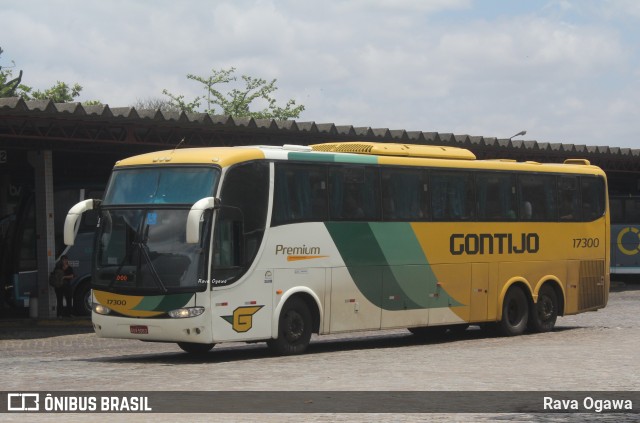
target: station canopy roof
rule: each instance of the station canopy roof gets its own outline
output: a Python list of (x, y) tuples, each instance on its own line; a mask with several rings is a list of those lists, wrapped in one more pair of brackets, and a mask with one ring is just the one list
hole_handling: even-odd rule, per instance
[(362, 141), (451, 146), (469, 149), (480, 159), (500, 158), (546, 162), (561, 162), (569, 158), (584, 158), (608, 171), (640, 172), (640, 149), (623, 148), (605, 145), (596, 146), (509, 139), (483, 136), (460, 135), (447, 133), (400, 130), (288, 120), (241, 118), (201, 113), (170, 112), (158, 110), (139, 110), (132, 107), (110, 107), (106, 105), (87, 106), (80, 103), (54, 103), (50, 101), (27, 101), (15, 98), (0, 98), (0, 149), (39, 149), (48, 148), (63, 151), (98, 151), (125, 150), (131, 154), (175, 147), (183, 140), (181, 147), (252, 145), (315, 144), (338, 141)]

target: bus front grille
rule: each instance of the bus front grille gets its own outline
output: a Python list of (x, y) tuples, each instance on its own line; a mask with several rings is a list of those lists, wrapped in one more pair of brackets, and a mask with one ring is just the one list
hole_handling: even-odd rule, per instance
[(579, 311), (585, 311), (591, 309), (599, 308), (604, 306), (606, 297), (605, 293), (604, 268), (604, 260), (580, 261), (579, 288)]

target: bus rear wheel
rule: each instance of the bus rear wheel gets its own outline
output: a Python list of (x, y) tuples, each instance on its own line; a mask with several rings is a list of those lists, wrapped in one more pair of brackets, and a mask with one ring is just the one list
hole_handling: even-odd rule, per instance
[(504, 299), (502, 311), (502, 318), (498, 325), (500, 333), (505, 336), (514, 336), (522, 334), (526, 328), (528, 323), (529, 313), (528, 301), (523, 289), (517, 286), (512, 286), (507, 292)]
[(308, 306), (302, 299), (294, 297), (288, 300), (285, 304), (280, 314), (278, 328), (278, 338), (267, 341), (267, 344), (272, 351), (279, 355), (291, 355), (303, 353), (309, 345), (312, 332), (312, 317)]
[(203, 354), (209, 352), (213, 348), (215, 344), (206, 344), (186, 342), (177, 342), (178, 346), (184, 351), (191, 354)]
[(532, 314), (530, 312), (528, 328), (533, 332), (549, 332), (554, 328), (558, 315), (558, 300), (556, 292), (554, 288), (547, 284), (541, 288), (538, 294), (538, 299), (537, 303), (533, 305)]

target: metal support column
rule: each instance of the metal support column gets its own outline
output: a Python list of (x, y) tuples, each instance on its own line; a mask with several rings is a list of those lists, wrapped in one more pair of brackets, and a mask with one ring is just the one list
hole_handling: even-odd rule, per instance
[(53, 183), (53, 159), (51, 150), (31, 151), (28, 156), (30, 164), (34, 167), (35, 187), (35, 200), (36, 222), (38, 286), (38, 318), (56, 318), (56, 298), (54, 289), (48, 285), (48, 277), (55, 264), (54, 194)]

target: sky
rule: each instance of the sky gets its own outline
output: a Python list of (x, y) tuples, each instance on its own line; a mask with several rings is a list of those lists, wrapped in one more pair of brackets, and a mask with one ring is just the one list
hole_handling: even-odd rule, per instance
[(289, 98), (306, 107), (296, 121), (506, 138), (526, 129), (527, 133), (514, 139), (556, 143), (640, 148), (640, 1), (634, 0), (197, 0), (108, 0), (5, 0), (0, 3), (0, 66), (24, 71), (23, 84), (44, 90), (59, 81), (80, 84), (83, 88), (79, 101), (98, 100), (112, 107), (132, 106), (141, 99), (164, 98), (163, 89), (190, 99), (203, 94), (202, 85), (186, 78), (187, 73), (208, 77), (212, 71), (234, 67), (237, 74), (277, 80), (275, 96), (283, 106)]

